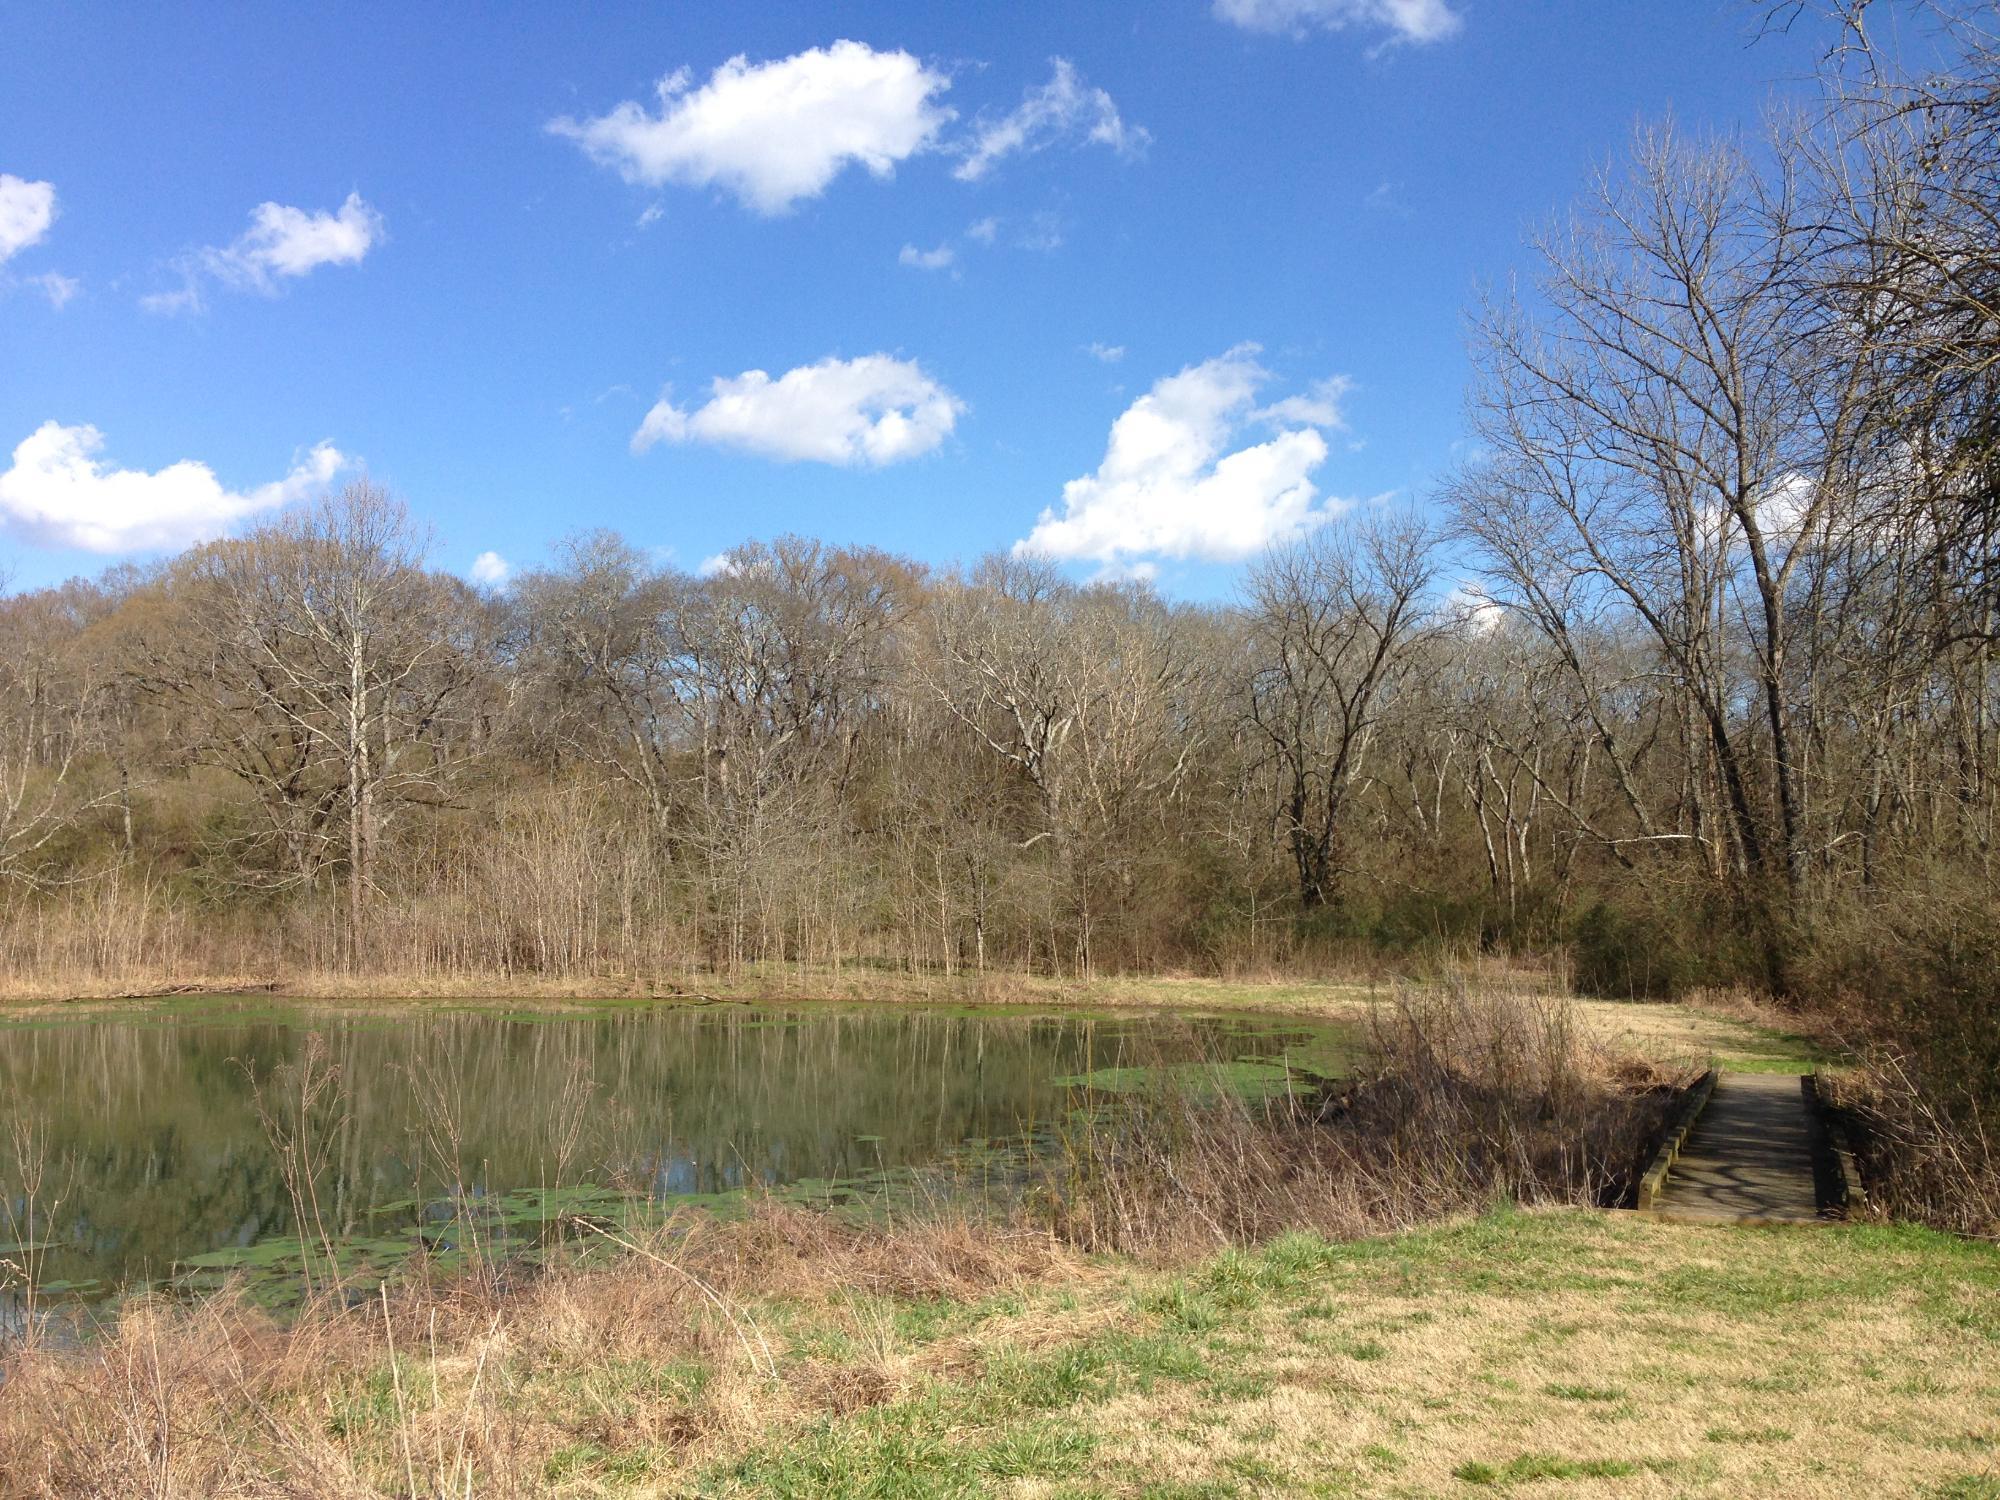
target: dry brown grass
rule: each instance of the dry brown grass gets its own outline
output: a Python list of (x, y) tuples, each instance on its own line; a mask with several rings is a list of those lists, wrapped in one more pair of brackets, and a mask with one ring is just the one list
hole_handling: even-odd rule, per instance
[[(490, 1293), (476, 1288), (410, 1288), (380, 1304), (320, 1304), (285, 1328), (226, 1298), (191, 1308), (138, 1303), (92, 1348), (11, 1352), (0, 1410), (0, 1495), (17, 1496), (570, 1495), (791, 1492), (965, 1493), (950, 1453), (1064, 1432), (1074, 1446), (1045, 1473), (996, 1474), (983, 1493), (1152, 1493), (1470, 1494), (1548, 1475), (1562, 1495), (1973, 1494), (2000, 1452), (1999, 1256), (1886, 1231), (1702, 1229), (1572, 1211), (1503, 1216), (1347, 1248), (1297, 1236), (1171, 1272), (1076, 1256), (1038, 1235), (993, 1236), (960, 1224), (879, 1236), (776, 1209), (673, 1242), (673, 1270), (637, 1255)], [(1056, 1402), (1004, 1372), (1071, 1364), (1104, 1372)], [(905, 1318), (942, 1296), (957, 1310), (942, 1332)], [(1187, 1357), (1159, 1372), (1141, 1351), (1178, 1349)], [(693, 1287), (693, 1274), (726, 1303), (728, 1318)]]
[[(141, 1298), (81, 1348), (34, 1343), (5, 1352), (0, 1368), (0, 1496), (250, 1496), (342, 1494), (543, 1494), (553, 1462), (580, 1442), (610, 1453), (642, 1447), (692, 1466), (809, 1412), (848, 1412), (895, 1397), (917, 1369), (885, 1340), (874, 1367), (857, 1369), (780, 1356), (787, 1304), (810, 1303), (831, 1327), (865, 1320), (859, 1299), (967, 1298), (1060, 1278), (1088, 1285), (1092, 1273), (1046, 1234), (942, 1220), (894, 1233), (863, 1230), (821, 1215), (767, 1204), (739, 1223), (688, 1218), (633, 1243), (609, 1261), (516, 1280), (465, 1277), (443, 1285), (408, 1284), (377, 1299), (320, 1296), (283, 1324), (228, 1294), (189, 1305)], [(702, 1379), (682, 1390), (659, 1373), (696, 1370)]]
[(1873, 1210), (1879, 1214), (1928, 1224), (1954, 1232), (2000, 1240), (2000, 1122), (1989, 1121), (1975, 1105), (1955, 1112), (1940, 1105), (1938, 1091), (1919, 1077), (1914, 1060), (1891, 1046), (1866, 1048), (1860, 1068), (1825, 1081), (1857, 1152)]

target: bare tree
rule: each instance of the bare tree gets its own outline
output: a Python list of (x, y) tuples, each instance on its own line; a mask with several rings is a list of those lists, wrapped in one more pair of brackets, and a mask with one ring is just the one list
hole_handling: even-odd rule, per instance
[(1423, 598), (1434, 576), (1434, 535), (1412, 518), (1397, 517), (1331, 527), (1277, 550), (1252, 570), (1247, 586), (1253, 672), (1243, 708), (1276, 772), (1280, 837), (1295, 869), (1299, 906), (1306, 911), (1339, 904), (1346, 814), (1365, 767), (1381, 711), (1407, 658), (1407, 648), (1423, 624)]
[(88, 784), (87, 763), (102, 742), (102, 716), (110, 694), (110, 676), (80, 647), (75, 624), (60, 595), (53, 592), (0, 600), (0, 883), (38, 884), (48, 878), (44, 856), (94, 810), (107, 804), (115, 794)]
[(1135, 858), (1144, 830), (1179, 791), (1201, 744), (1187, 696), (1195, 684), (1181, 626), (1144, 590), (1068, 585), (1046, 562), (995, 557), (973, 576), (941, 589), (929, 608), (930, 637), (918, 667), (931, 694), (1029, 793), (1019, 849), (1050, 844), (1070, 926), (1068, 956), (1078, 972), (1090, 972), (1103, 922), (1137, 880)]
[(177, 579), (184, 610), (159, 637), (147, 681), (187, 703), (200, 724), (193, 750), (248, 782), (266, 810), (268, 835), (285, 848), (288, 866), (278, 878), (308, 882), (336, 858), (345, 866), (347, 954), (358, 960), (383, 837), (409, 806), (447, 804), (471, 749), (464, 716), (483, 663), (484, 637), (467, 589), (423, 571), (423, 541), (400, 502), (364, 480), (235, 541), (212, 544), (189, 557)]

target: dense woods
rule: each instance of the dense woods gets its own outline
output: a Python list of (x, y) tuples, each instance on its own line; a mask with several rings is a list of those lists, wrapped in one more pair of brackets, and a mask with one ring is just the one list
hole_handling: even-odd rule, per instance
[(659, 566), (621, 537), (582, 533), (505, 591), (480, 590), (430, 566), (421, 524), (368, 482), (168, 561), (0, 600), (0, 963), (16, 977), (314, 970), (585, 978), (771, 963), (1077, 975), (1135, 969), (1259, 970), (1426, 949), (1567, 950), (1585, 984), (1620, 993), (1746, 982), (1792, 996), (1888, 991), (1884, 961), (1952, 965), (1990, 938), (2000, 752), (1995, 651), (2000, 519), (2000, 146), (1993, 37), (1959, 15), (1925, 11), (1935, 66), (1895, 72), (1856, 20), (1826, 70), (1824, 111), (1744, 144), (1652, 128), (1537, 245), (1534, 278), (1475, 314), (1472, 461), (1407, 511), (1365, 506), (1249, 565), (1230, 603), (1178, 604), (1129, 582), (1078, 583), (1029, 555), (949, 569), (791, 536), (740, 547), (705, 577)]

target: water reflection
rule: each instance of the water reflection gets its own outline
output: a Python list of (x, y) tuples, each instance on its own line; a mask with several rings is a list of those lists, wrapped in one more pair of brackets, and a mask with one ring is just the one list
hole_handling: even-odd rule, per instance
[[(1030, 1140), (1071, 1102), (1062, 1077), (1122, 1065), (1219, 1057), (1278, 1057), (1306, 1034), (1242, 1020), (955, 1013), (906, 1007), (809, 1010), (739, 1006), (654, 1007), (549, 1016), (276, 1010), (247, 1000), (181, 1014), (95, 1017), (53, 1025), (0, 1026), (0, 1113), (32, 1123), (31, 1161), (0, 1138), (0, 1256), (36, 1256), (38, 1283), (87, 1292), (159, 1277), (195, 1257), (266, 1244), (297, 1229), (279, 1153), (258, 1113), (256, 1079), (270, 1101), (285, 1098), (316, 1035), (340, 1087), (306, 1115), (302, 1150), (316, 1155), (323, 1218), (334, 1234), (358, 1234), (399, 1213), (411, 1224), (454, 1187), (487, 1199), (565, 1184), (600, 1184), (676, 1200), (927, 1166), (972, 1145)], [(21, 1245), (38, 1162), (36, 1248)]]

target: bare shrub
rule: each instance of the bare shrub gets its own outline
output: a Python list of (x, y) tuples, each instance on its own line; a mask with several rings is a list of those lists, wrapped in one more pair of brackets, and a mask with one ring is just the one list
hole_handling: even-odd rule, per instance
[(1454, 987), (1401, 994), (1377, 1016), (1353, 1079), (1255, 1102), (1217, 1087), (1176, 1087), (1097, 1115), (1066, 1138), (1061, 1173), (1041, 1202), (1058, 1237), (1082, 1247), (1172, 1258), (1306, 1228), (1337, 1237), (1405, 1227), (1506, 1199), (1521, 1203), (1615, 1204), (1622, 1201), (1671, 1098), (1674, 1079), (1631, 1064), (1613, 1065), (1583, 1042), (1568, 1001)]
[(1860, 1065), (1824, 1080), (1853, 1126), (1869, 1197), (1876, 1209), (1957, 1232), (2000, 1236), (2000, 917), (1981, 893), (1910, 896), (1826, 923), (1817, 934), (1811, 970), (1844, 1049), (1857, 1057)]

